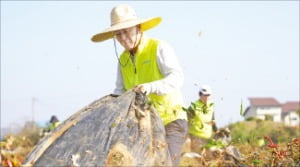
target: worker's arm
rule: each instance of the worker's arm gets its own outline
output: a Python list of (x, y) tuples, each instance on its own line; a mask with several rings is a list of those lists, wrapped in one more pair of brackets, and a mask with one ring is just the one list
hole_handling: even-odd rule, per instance
[(124, 93), (125, 92), (124, 83), (123, 85), (123, 80), (120, 67), (120, 65), (118, 62), (117, 71), (117, 75), (116, 84), (115, 82), (116, 86), (113, 92), (114, 95), (120, 95)]

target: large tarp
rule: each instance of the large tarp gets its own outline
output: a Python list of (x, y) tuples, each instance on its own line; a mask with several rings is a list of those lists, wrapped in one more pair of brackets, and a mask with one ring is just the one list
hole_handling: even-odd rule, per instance
[(25, 161), (24, 166), (117, 166), (170, 166), (171, 164), (168, 148), (165, 138), (165, 130), (162, 122), (154, 108), (147, 102), (146, 96), (129, 91), (118, 97), (114, 97), (109, 95), (95, 101), (78, 112), (73, 115), (61, 124), (53, 131), (42, 139), (28, 156)]

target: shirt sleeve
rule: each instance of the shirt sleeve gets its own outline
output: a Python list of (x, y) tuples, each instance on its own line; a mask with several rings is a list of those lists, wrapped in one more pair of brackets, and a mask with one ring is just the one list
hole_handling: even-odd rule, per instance
[(180, 89), (183, 84), (184, 77), (183, 74), (182, 70), (178, 62), (177, 58), (173, 49), (169, 44), (163, 41), (160, 41), (157, 51), (157, 58), (156, 56), (158, 66), (159, 66), (160, 71), (164, 77), (163, 79), (148, 83), (145, 84), (145, 85), (150, 93), (154, 93), (160, 95), (166, 94), (171, 92), (177, 89)]
[(118, 62), (117, 71), (117, 75), (116, 84), (115, 82), (116, 86), (113, 92), (114, 94), (119, 95), (123, 94), (125, 91), (124, 85), (123, 84), (123, 80), (120, 68), (120, 64)]

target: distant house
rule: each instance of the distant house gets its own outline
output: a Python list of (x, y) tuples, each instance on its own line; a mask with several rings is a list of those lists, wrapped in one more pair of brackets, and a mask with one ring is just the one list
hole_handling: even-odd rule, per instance
[(247, 118), (252, 117), (258, 118), (264, 120), (265, 120), (267, 116), (270, 116), (274, 122), (281, 122), (281, 105), (276, 99), (272, 98), (249, 98), (250, 104), (250, 105), (246, 110), (244, 113), (244, 116), (247, 120)]
[(245, 119), (252, 117), (258, 118), (263, 120), (270, 119), (275, 122), (281, 122), (287, 125), (291, 126), (295, 126), (299, 125), (300, 121), (299, 115), (297, 112), (300, 108), (300, 102), (288, 102), (284, 104), (279, 103), (276, 99), (270, 97), (264, 98), (259, 98), (255, 97), (257, 98), (249, 98), (250, 104), (250, 106), (246, 108), (246, 109), (243, 115), (244, 115)]
[(286, 102), (286, 103), (282, 105), (282, 119), (284, 124), (287, 125), (292, 126), (296, 126), (300, 124), (299, 112), (300, 108), (300, 102)]

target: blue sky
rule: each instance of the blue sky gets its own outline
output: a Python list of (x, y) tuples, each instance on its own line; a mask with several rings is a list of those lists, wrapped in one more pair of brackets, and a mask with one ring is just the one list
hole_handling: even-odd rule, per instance
[(213, 99), (216, 104), (216, 118), (218, 126), (223, 126), (243, 119), (239, 114), (239, 108), (242, 100), (245, 107), (249, 106), (248, 97), (275, 97), (280, 103), (299, 100), (299, 1), (265, 1), (261, 2), (251, 1), (190, 1), (186, 2), (176, 1), (135, 1), (131, 2), (121, 1), (104, 2), (90, 1), (48, 1), (44, 2), (34, 1), (1, 1), (1, 127), (5, 127), (16, 123), (21, 124), (25, 121), (32, 119), (32, 112), (36, 121), (43, 122), (48, 121), (53, 114), (58, 116), (59, 120), (64, 120), (91, 102), (112, 92), (115, 84), (117, 60), (115, 56), (112, 40), (101, 43), (94, 43), (90, 41), (92, 35), (110, 26), (109, 16), (111, 8), (118, 4), (124, 3), (132, 5), (139, 17), (161, 16), (164, 20), (159, 26), (146, 32), (148, 36), (166, 40), (173, 46), (185, 74), (185, 80), (182, 90), (186, 105), (198, 98), (197, 93), (201, 84), (208, 84), (212, 87), (214, 94)]

